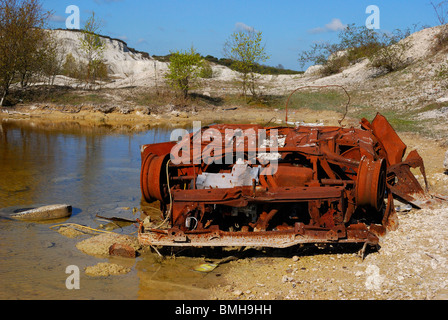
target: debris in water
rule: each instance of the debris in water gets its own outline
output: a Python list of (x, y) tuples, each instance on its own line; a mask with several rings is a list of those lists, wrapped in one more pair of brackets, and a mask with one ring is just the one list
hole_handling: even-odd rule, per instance
[(65, 204), (60, 204), (56, 205), (51, 205), (34, 208), (26, 208), (14, 210), (15, 211), (11, 214), (11, 218), (19, 220), (28, 221), (42, 221), (55, 220), (70, 217), (72, 213), (72, 206)]
[(196, 271), (204, 273), (208, 273), (213, 271), (214, 270), (218, 267), (218, 264), (212, 264), (206, 263), (208, 264), (202, 264), (194, 268), (194, 271)]
[(136, 250), (132, 247), (128, 245), (120, 243), (116, 243), (109, 247), (109, 255), (114, 256), (118, 256), (128, 258), (135, 258), (136, 256)]

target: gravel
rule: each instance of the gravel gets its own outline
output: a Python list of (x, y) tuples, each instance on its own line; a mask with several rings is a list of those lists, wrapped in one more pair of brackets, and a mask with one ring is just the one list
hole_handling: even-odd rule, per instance
[(372, 252), (363, 260), (354, 252), (346, 253), (342, 250), (320, 249), (316, 247), (311, 251), (296, 252), (293, 257), (267, 257), (247, 258), (231, 263), (231, 268), (223, 275), (229, 284), (213, 289), (213, 298), (223, 300), (298, 300), (305, 299), (334, 300), (356, 299), (367, 300), (373, 299), (378, 300), (421, 300), (448, 299), (448, 232), (448, 205), (436, 208), (399, 213), (400, 226), (397, 231), (389, 233), (381, 242), (379, 251)]

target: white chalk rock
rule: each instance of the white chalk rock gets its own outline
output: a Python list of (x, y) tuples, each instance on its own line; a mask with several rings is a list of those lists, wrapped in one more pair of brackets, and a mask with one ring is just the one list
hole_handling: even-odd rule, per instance
[(62, 204), (54, 205), (45, 206), (29, 209), (22, 209), (24, 210), (17, 209), (11, 214), (11, 218), (20, 220), (29, 221), (40, 221), (53, 220), (65, 218), (70, 217), (72, 212), (72, 208), (70, 205)]

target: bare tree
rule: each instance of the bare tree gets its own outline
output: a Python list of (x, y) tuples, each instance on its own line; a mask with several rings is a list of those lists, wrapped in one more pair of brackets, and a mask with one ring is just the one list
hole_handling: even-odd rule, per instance
[(43, 46), (46, 40), (46, 34), (44, 28), (51, 12), (44, 12), (39, 0), (0, 0), (0, 88), (1, 92), (0, 99), (0, 106), (2, 106), (13, 82), (18, 79), (23, 87), (26, 85), (33, 72), (39, 64), (40, 58), (45, 50)]
[(44, 82), (49, 85), (53, 86), (57, 75), (59, 74), (63, 74), (63, 67), (67, 50), (65, 46), (63, 45), (61, 40), (51, 36), (48, 31), (48, 35), (46, 39), (46, 43), (44, 45), (45, 50), (42, 56), (41, 55), (42, 63), (40, 69), (40, 75)]
[(440, 32), (436, 36), (436, 44), (433, 49), (434, 53), (435, 52), (446, 49), (448, 42), (448, 0), (444, 0), (436, 4), (432, 2), (430, 3), (434, 9), (437, 18), (441, 26)]
[(448, 1), (446, 0), (444, 0), (436, 4), (432, 2), (430, 3), (434, 9), (435, 12), (438, 20), (441, 25), (445, 25), (448, 21)]

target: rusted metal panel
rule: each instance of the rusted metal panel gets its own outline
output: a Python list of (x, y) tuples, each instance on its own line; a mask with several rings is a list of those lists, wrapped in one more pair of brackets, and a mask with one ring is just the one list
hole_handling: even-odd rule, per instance
[[(430, 196), (428, 193), (429, 189), (425, 169), (423, 160), (416, 150), (410, 152), (406, 160), (389, 167), (388, 172), (388, 184), (393, 193), (399, 198), (419, 208), (422, 206), (421, 200), (424, 199), (428, 200)], [(410, 169), (412, 168), (419, 168), (425, 183), (425, 191)]]
[(372, 122), (371, 127), (374, 135), (378, 138), (382, 145), (386, 154), (386, 158), (390, 166), (401, 162), (405, 153), (407, 148), (406, 146), (384, 116), (380, 114), (378, 114)]
[(378, 243), (379, 239), (377, 235), (378, 231), (385, 231), (366, 227), (364, 224), (352, 226), (344, 230), (330, 230), (323, 228), (311, 228), (298, 224), (294, 228), (277, 231), (227, 232), (219, 230), (197, 231), (184, 232), (178, 229), (158, 230), (147, 230), (141, 229), (139, 233), (139, 240), (141, 244), (151, 245), (181, 247), (216, 247), (239, 246), (285, 248), (300, 244), (315, 243), (367, 243), (374, 245)]

